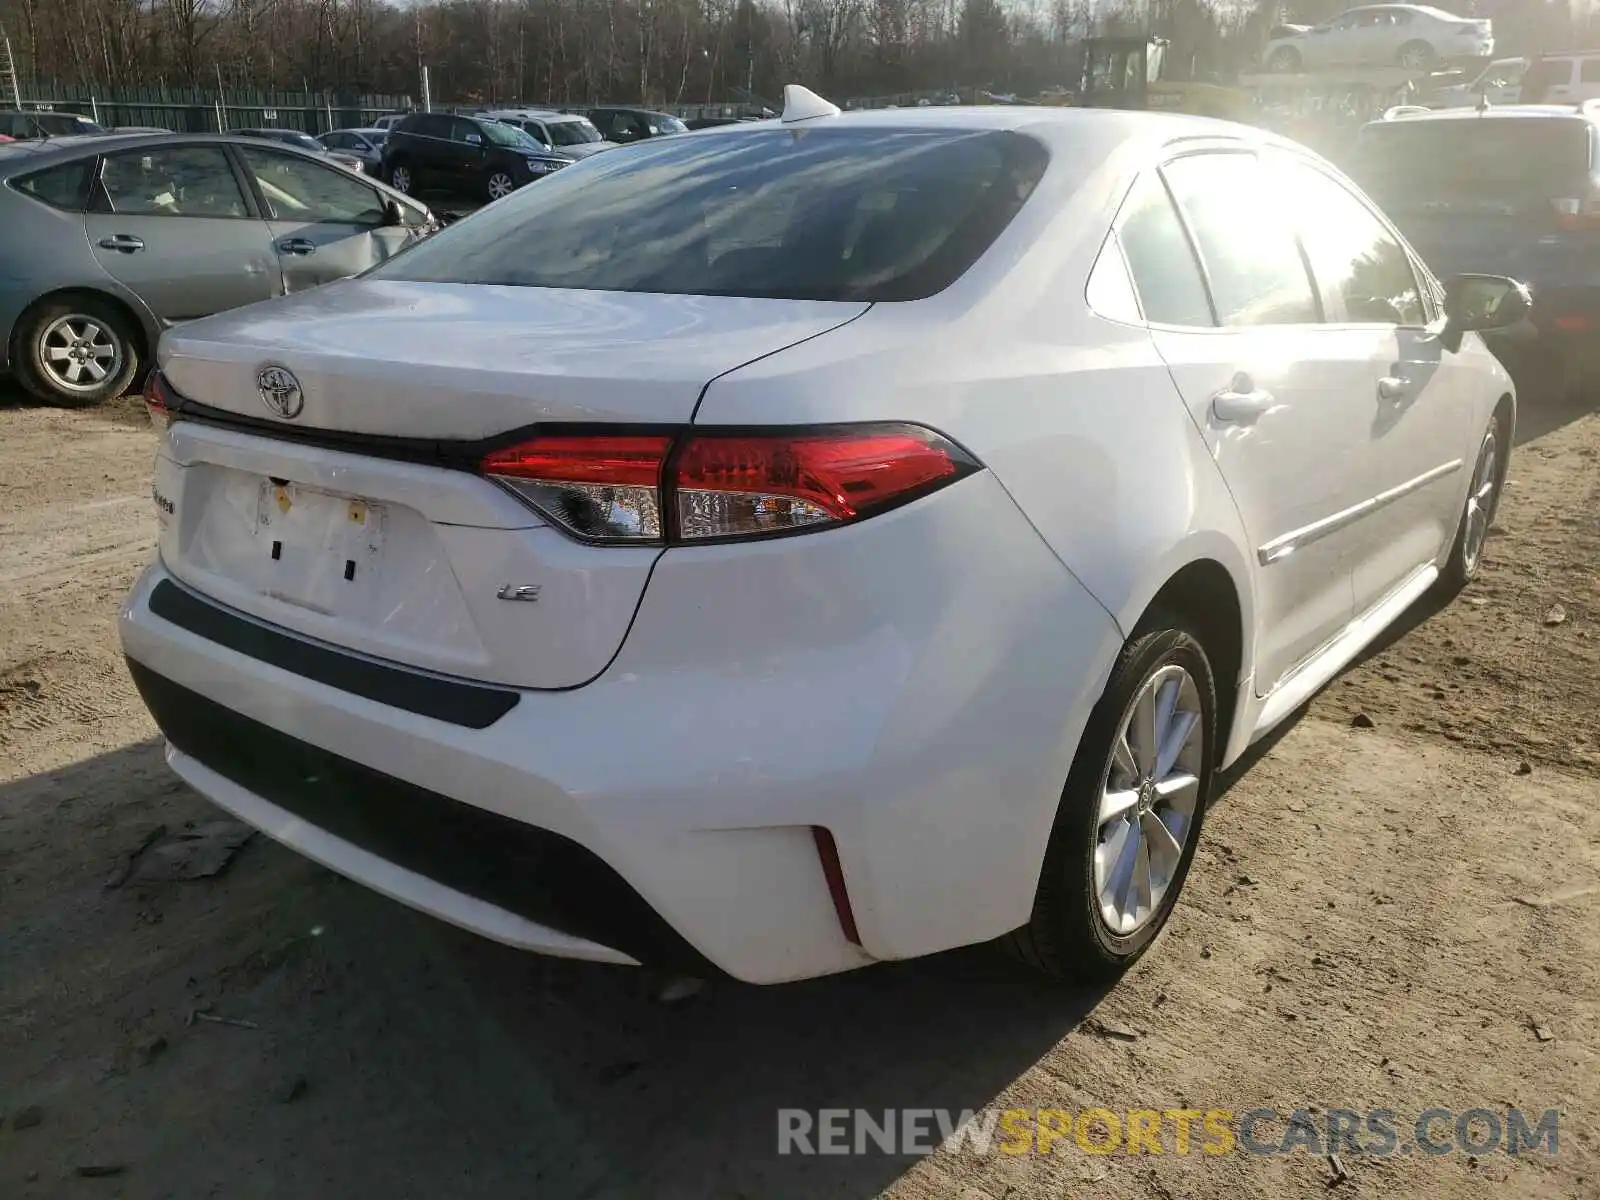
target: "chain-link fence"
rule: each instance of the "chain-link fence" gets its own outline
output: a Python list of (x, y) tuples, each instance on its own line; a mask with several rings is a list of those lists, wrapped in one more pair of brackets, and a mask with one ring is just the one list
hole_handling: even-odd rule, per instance
[(98, 89), (24, 82), (20, 88), (25, 108), (77, 113), (107, 127), (153, 127), (179, 132), (216, 132), (239, 128), (271, 127), (298, 130), (314, 135), (334, 129), (364, 126), (382, 114), (407, 111), (414, 106), (410, 97), (393, 95), (367, 95), (350, 92), (283, 92), (240, 89), (216, 90), (158, 87), (133, 87)]

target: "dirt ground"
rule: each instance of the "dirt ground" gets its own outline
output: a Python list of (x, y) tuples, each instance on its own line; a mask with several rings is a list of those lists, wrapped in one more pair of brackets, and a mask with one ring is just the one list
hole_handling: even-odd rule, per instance
[[(1600, 1197), (1600, 572), (1600, 418), (1525, 411), (1506, 504), (1481, 579), (1443, 612), (1420, 612), (1232, 779), (1215, 807), (1182, 905), (1163, 941), (1124, 982), (1102, 994), (1045, 986), (984, 948), (771, 990), (719, 985), (680, 1005), (660, 1004), (645, 973), (541, 960), (486, 943), (376, 896), (256, 837), (219, 876), (199, 881), (118, 880), (130, 858), (162, 826), (169, 840), (214, 818), (209, 806), (170, 776), (114, 645), (116, 605), (154, 545), (147, 472), (154, 438), (130, 401), (83, 413), (31, 407), (0, 393), (0, 1115), (0, 1197), (643, 1197), (1274, 1198), (1290, 1196)], [(1559, 1154), (1357, 1157), (1279, 1156), (1029, 1154), (811, 1157), (777, 1155), (776, 1108), (981, 1108), (1393, 1108), (1403, 1124), (1426, 1108), (1560, 1109)]]

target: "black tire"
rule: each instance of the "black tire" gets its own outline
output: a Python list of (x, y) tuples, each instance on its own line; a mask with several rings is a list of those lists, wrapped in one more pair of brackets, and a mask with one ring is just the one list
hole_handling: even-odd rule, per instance
[(1300, 70), (1301, 62), (1301, 57), (1298, 51), (1290, 47), (1279, 47), (1269, 58), (1266, 65), (1269, 71), (1275, 73), (1294, 73)]
[[(120, 396), (142, 377), (142, 350), (139, 330), (124, 309), (107, 299), (86, 293), (53, 297), (27, 310), (17, 323), (11, 350), (15, 374), (26, 390), (47, 403), (71, 406), (90, 406)], [(54, 356), (64, 351), (85, 357), (63, 362)], [(106, 373), (96, 380), (92, 373), (97, 367)], [(76, 383), (67, 377), (75, 372), (80, 377)]]
[(1396, 62), (1403, 67), (1419, 70), (1428, 70), (1433, 66), (1435, 55), (1431, 45), (1422, 41), (1407, 42), (1399, 49)]
[[(1215, 683), (1205, 650), (1178, 617), (1156, 614), (1123, 647), (1105, 691), (1087, 723), (1068, 778), (1047, 847), (1032, 914), (1028, 924), (1006, 936), (1003, 944), (1017, 957), (1048, 976), (1088, 981), (1114, 978), (1129, 968), (1155, 940), (1179, 897), (1200, 836), (1217, 760)], [(1168, 664), (1183, 667), (1194, 681), (1199, 700), (1201, 749), (1197, 800), (1177, 865), (1166, 890), (1147, 922), (1126, 936), (1114, 932), (1101, 917), (1094, 881), (1094, 856), (1099, 826), (1099, 805), (1122, 722), (1147, 681)]]
[[(1494, 416), (1480, 441), (1451, 552), (1436, 585), (1437, 592), (1444, 597), (1453, 596), (1465, 588), (1481, 567), (1483, 552), (1495, 520), (1509, 463), (1512, 434), (1507, 410), (1501, 409)], [(1483, 507), (1482, 532), (1475, 549), (1472, 544), (1472, 517), (1475, 504)], [(1484, 457), (1492, 449), (1494, 461), (1487, 478), (1491, 488), (1486, 499), (1476, 495), (1483, 487)]]

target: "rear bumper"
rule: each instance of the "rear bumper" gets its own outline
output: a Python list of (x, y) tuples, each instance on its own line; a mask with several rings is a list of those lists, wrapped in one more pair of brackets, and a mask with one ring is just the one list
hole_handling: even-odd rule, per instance
[[(519, 691), (516, 704), (482, 728), (363, 694), (349, 683), (162, 615), (150, 603), (158, 589), (180, 587), (160, 564), (149, 569), (125, 602), (119, 628), (133, 674), (170, 745), (169, 762), (201, 793), (309, 857), (412, 906), (511, 945), (568, 957), (712, 969), (758, 984), (808, 977), (990, 939), (1027, 920), (1062, 781), (1121, 640), (1109, 616), (1060, 566), (990, 474), (985, 473), (852, 529), (755, 545), (672, 550), (661, 558), (631, 633), (611, 667), (589, 686), (561, 692)], [(817, 850), (815, 828), (832, 833), (860, 943), (846, 937)], [(247, 617), (223, 615), (287, 638)], [(412, 673), (432, 691), (440, 677)]]

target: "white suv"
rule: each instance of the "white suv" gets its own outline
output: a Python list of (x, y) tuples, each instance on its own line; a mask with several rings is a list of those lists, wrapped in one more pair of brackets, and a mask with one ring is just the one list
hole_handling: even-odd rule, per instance
[(1524, 104), (1565, 103), (1581, 103), (1600, 98), (1600, 50), (1555, 52), (1542, 55), (1534, 60), (1523, 77), (1517, 101)]
[(511, 109), (490, 111), (480, 115), (485, 118), (520, 128), (560, 157), (576, 161), (604, 150), (614, 148), (616, 143), (605, 140), (592, 122), (583, 115), (544, 110)]
[(168, 427), (154, 469), (160, 555), (124, 602), (121, 642), (177, 772), (203, 794), (304, 854), (406, 903), (516, 947), (613, 963), (656, 961), (766, 984), (1001, 938), (1047, 972), (1107, 975), (1137, 959), (1170, 913), (1194, 854), (1214, 774), (1299, 707), (1429, 588), (1459, 588), (1478, 566), (1513, 442), (1513, 389), (1474, 330), (1518, 320), (1528, 307), (1519, 284), (1479, 275), (1439, 288), (1383, 216), (1324, 161), (1267, 132), (1196, 118), (1104, 110), (942, 107), (846, 114), (794, 88), (782, 122), (718, 129), (595, 156), (487, 208), (360, 277), (168, 330), (148, 397)]
[(1400, 66), (1420, 71), (1441, 63), (1490, 58), (1494, 48), (1491, 20), (1462, 18), (1434, 7), (1396, 4), (1354, 8), (1325, 23), (1271, 40), (1262, 57), (1269, 71), (1292, 72), (1336, 66)]

